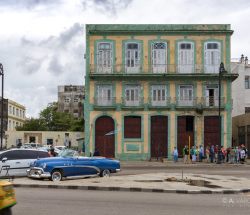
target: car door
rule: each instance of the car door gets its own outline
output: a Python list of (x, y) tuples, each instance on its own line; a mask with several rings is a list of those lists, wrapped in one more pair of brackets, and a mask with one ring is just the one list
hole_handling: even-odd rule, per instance
[(95, 164), (95, 159), (79, 157), (75, 157), (73, 163), (74, 161), (74, 166), (77, 173), (77, 175), (81, 176), (82, 175), (96, 175), (99, 171)]
[[(22, 175), (22, 164), (20, 160), (20, 154), (17, 152), (20, 150), (13, 150), (9, 151), (6, 151), (6, 152), (2, 154), (1, 159), (1, 163), (2, 167), (5, 166), (9, 168), (8, 172), (10, 176), (11, 175), (16, 175), (14, 176)], [(5, 175), (7, 170), (2, 170), (1, 175)]]

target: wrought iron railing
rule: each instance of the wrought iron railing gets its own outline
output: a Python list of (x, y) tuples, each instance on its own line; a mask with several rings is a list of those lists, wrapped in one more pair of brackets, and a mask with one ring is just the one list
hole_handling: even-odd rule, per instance
[[(219, 65), (197, 64), (154, 64), (156, 65), (148, 64), (133, 64), (133, 65), (117, 64), (109, 66), (107, 65), (99, 65), (91, 64), (90, 67), (90, 74), (136, 74), (140, 73), (151, 74), (168, 74), (175, 73), (182, 74), (197, 73), (214, 74), (218, 74), (219, 72)], [(228, 73), (230, 73), (230, 65), (225, 65), (225, 68)]]
[(144, 105), (144, 97), (136, 97), (132, 98), (122, 97), (122, 106), (129, 107), (140, 107)]
[(114, 106), (116, 103), (116, 97), (94, 97), (94, 105), (99, 106)]
[(159, 99), (159, 97), (149, 97), (148, 100), (150, 107), (167, 107), (171, 105), (171, 97), (162, 97), (162, 95)]

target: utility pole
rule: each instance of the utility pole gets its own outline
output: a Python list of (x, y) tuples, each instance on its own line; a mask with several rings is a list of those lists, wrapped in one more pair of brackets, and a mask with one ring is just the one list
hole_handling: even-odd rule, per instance
[(2, 150), (3, 144), (3, 136), (4, 122), (3, 117), (4, 119), (4, 71), (3, 66), (0, 62), (0, 74), (2, 77), (2, 88), (1, 103), (1, 137), (0, 150)]

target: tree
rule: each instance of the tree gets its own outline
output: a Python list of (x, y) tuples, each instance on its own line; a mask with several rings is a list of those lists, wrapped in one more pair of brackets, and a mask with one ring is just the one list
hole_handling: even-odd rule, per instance
[(47, 129), (46, 130), (46, 125), (39, 119), (30, 118), (32, 119), (25, 121), (26, 122), (22, 125), (24, 126), (17, 126), (16, 129), (18, 131), (46, 131)]
[(41, 111), (38, 119), (32, 119), (28, 121), (25, 122), (23, 126), (16, 128), (20, 131), (22, 130), (35, 131), (83, 131), (84, 129), (84, 120), (82, 119), (77, 119), (73, 117), (74, 116), (68, 113), (58, 112), (57, 111), (57, 103), (53, 103), (48, 105), (45, 109)]

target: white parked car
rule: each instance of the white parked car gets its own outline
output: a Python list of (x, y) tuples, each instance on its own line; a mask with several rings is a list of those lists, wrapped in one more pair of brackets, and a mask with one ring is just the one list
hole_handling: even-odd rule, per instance
[(58, 150), (62, 150), (66, 149), (66, 146), (62, 146), (60, 145), (58, 146), (54, 146), (54, 148)]
[(14, 176), (26, 176), (26, 171), (35, 160), (39, 158), (44, 158), (49, 157), (49, 156), (48, 152), (40, 150), (33, 149), (29, 149), (15, 148), (13, 149), (6, 150), (4, 151), (0, 151), (0, 176), (7, 176), (5, 175)]

